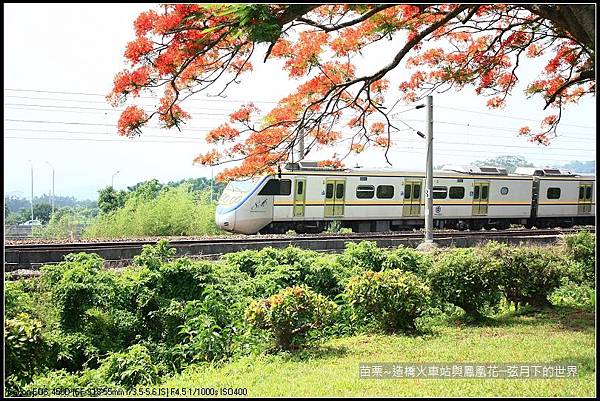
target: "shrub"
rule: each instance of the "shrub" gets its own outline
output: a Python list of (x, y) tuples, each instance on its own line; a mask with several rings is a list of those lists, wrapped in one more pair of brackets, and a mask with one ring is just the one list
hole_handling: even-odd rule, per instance
[(261, 261), (260, 251), (254, 250), (244, 250), (246, 251), (241, 251), (227, 254), (223, 255), (223, 260), (230, 265), (236, 267), (241, 271), (246, 273), (253, 277), (255, 274), (256, 267), (260, 265)]
[(300, 285), (306, 285), (318, 293), (327, 296), (333, 297), (343, 291), (343, 288), (336, 273), (335, 265), (331, 264), (328, 258), (314, 260), (311, 264), (299, 265), (284, 265), (272, 266), (267, 269), (261, 269), (261, 274), (256, 276), (253, 281), (254, 285), (253, 296), (258, 297), (270, 296), (285, 288)]
[(497, 260), (488, 257), (485, 253), (470, 249), (454, 249), (445, 253), (438, 259), (434, 263), (428, 274), (428, 280), (432, 291), (438, 298), (462, 308), (470, 317), (481, 318), (483, 310), (487, 307), (494, 307), (498, 305), (501, 297), (500, 284), (501, 265)]
[(292, 246), (281, 249), (270, 247), (266, 247), (258, 251), (254, 250), (248, 250), (224, 255), (223, 258), (229, 265), (236, 267), (241, 271), (246, 273), (253, 277), (259, 275), (269, 274), (277, 267), (282, 265), (299, 266), (309, 266), (316, 259), (320, 256), (317, 252)]
[(8, 388), (11, 393), (18, 393), (23, 385), (27, 384), (38, 371), (45, 366), (48, 348), (47, 344), (42, 334), (42, 326), (41, 322), (32, 318), (28, 313), (19, 313), (14, 317), (5, 321), (4, 337), (5, 351), (5, 375), (7, 379)]
[(506, 247), (501, 253), (500, 261), (502, 268), (501, 286), (507, 301), (515, 303), (515, 308), (520, 304), (527, 304), (535, 306), (549, 306), (548, 295), (560, 285), (563, 267), (567, 263), (561, 256), (549, 249), (529, 247), (518, 247), (510, 248)]
[(415, 327), (415, 320), (427, 310), (429, 303), (430, 290), (415, 274), (395, 269), (376, 273), (368, 271), (350, 280), (345, 292), (345, 297), (359, 318), (365, 321), (373, 319), (378, 327), (389, 333), (400, 331), (413, 331)]
[(85, 334), (80, 332), (66, 332), (58, 328), (52, 328), (44, 333), (48, 343), (50, 356), (48, 360), (48, 368), (55, 369), (65, 369), (70, 372), (75, 372), (90, 367), (96, 367), (99, 365), (100, 353), (98, 348), (93, 343), (92, 339)]
[(199, 299), (205, 286), (210, 284), (214, 284), (218, 282), (219, 278), (213, 263), (202, 261), (193, 261), (187, 258), (180, 258), (172, 262), (164, 264), (160, 267), (159, 271), (160, 277), (158, 281), (161, 296), (167, 298), (173, 298), (185, 300), (190, 300)]
[(578, 233), (565, 236), (566, 253), (572, 262), (571, 268), (569, 274), (571, 280), (577, 283), (590, 285), (595, 287), (595, 235), (587, 231), (582, 231)]
[(395, 249), (386, 252), (386, 260), (383, 262), (382, 269), (398, 269), (411, 272), (421, 277), (424, 277), (431, 266), (432, 262), (431, 258), (427, 255), (403, 246), (400, 246)]
[(123, 206), (112, 212), (98, 216), (84, 231), (84, 237), (93, 238), (144, 236), (158, 236), (201, 235), (222, 233), (214, 223), (215, 204), (209, 200), (209, 194), (206, 190), (200, 194), (196, 194), (191, 191), (189, 185), (183, 185), (176, 187), (163, 189), (156, 197), (146, 196), (129, 196)]
[(130, 347), (124, 353), (113, 353), (103, 360), (99, 370), (106, 379), (119, 385), (129, 388), (139, 385), (152, 385), (159, 382), (161, 373), (161, 367), (153, 361), (147, 348), (139, 343)]
[(176, 249), (173, 247), (169, 247), (169, 241), (162, 239), (157, 242), (156, 246), (150, 245), (144, 245), (141, 254), (134, 256), (134, 264), (138, 266), (146, 267), (151, 270), (157, 270), (176, 255)]
[(86, 209), (78, 207), (63, 207), (52, 214), (52, 215), (47, 225), (37, 226), (33, 226), (31, 236), (34, 237), (50, 239), (63, 239), (79, 237), (82, 228), (91, 222), (92, 218), (91, 214), (93, 213), (91, 209)]
[(325, 297), (315, 293), (305, 286), (287, 288), (268, 298), (260, 301), (253, 301), (246, 310), (246, 318), (255, 328), (267, 330), (275, 337), (278, 348), (287, 350), (300, 347), (310, 339), (310, 334), (316, 330), (322, 328), (330, 323), (333, 314), (337, 308), (336, 304)]
[(345, 251), (339, 255), (338, 260), (341, 265), (345, 268), (350, 269), (357, 273), (369, 270), (372, 271), (378, 271), (382, 270), (387, 259), (386, 251), (377, 247), (375, 242), (371, 241), (363, 241), (359, 243), (347, 243)]
[(42, 375), (36, 376), (33, 382), (24, 387), (23, 394), (31, 394), (35, 391), (39, 394), (45, 391), (43, 395), (49, 397), (53, 395), (52, 391), (58, 389), (65, 391), (70, 391), (71, 396), (78, 394), (82, 394), (81, 392), (83, 388), (92, 389), (95, 391), (110, 390), (116, 390), (114, 383), (107, 380), (99, 370), (95, 369), (87, 369), (79, 373), (70, 373), (63, 369), (48, 372)]
[(549, 299), (553, 305), (571, 307), (581, 309), (595, 310), (595, 289), (587, 285), (581, 285), (565, 280), (549, 297)]
[(5, 318), (13, 318), (21, 313), (26, 313), (30, 315), (33, 313), (34, 309), (30, 293), (24, 289), (24, 280), (19, 280), (15, 281), (5, 281), (4, 285), (5, 307)]
[(176, 346), (176, 350), (187, 363), (202, 362), (212, 362), (222, 360), (231, 356), (233, 352), (233, 345), (240, 330), (241, 311), (236, 304), (236, 299), (223, 292), (208, 286), (203, 293), (203, 299), (187, 303), (184, 310), (184, 322), (179, 328), (179, 342)]
[(60, 314), (60, 322), (62, 327), (68, 330), (79, 330), (83, 328), (85, 317), (85, 312), (89, 309), (97, 307), (108, 308), (115, 299), (115, 286), (111, 274), (102, 270), (103, 260), (96, 254), (79, 253), (67, 255), (65, 261), (53, 266), (43, 266), (42, 270)]

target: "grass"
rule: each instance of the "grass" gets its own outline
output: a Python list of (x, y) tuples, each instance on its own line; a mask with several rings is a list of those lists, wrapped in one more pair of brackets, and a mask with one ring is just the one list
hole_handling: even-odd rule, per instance
[[(165, 380), (159, 387), (214, 387), (247, 388), (249, 397), (320, 396), (419, 396), (486, 396), (538, 397), (561, 396), (591, 397), (595, 395), (595, 331), (593, 310), (559, 307), (551, 310), (501, 314), (481, 324), (468, 323), (459, 318), (448, 319), (432, 328), (428, 334), (419, 336), (362, 335), (329, 340), (318, 347), (293, 353), (249, 356), (221, 366), (193, 366), (180, 374)], [(358, 368), (360, 362), (374, 363), (385, 362), (423, 363), (448, 362), (531, 363), (578, 364), (577, 378), (546, 379), (359, 379)]]

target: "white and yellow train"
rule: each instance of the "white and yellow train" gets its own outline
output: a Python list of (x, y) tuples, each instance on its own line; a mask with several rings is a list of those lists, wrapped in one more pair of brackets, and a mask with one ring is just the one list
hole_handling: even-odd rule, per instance
[[(243, 234), (278, 233), (294, 230), (299, 233), (321, 232), (333, 221), (339, 221), (342, 227), (350, 227), (355, 232), (402, 230), (422, 227), (424, 223), (425, 177), (424, 172), (404, 171), (389, 169), (369, 170), (361, 168), (341, 169), (322, 168), (312, 161), (289, 164), (278, 174), (230, 182), (220, 198), (215, 217), (217, 225), (224, 230)], [(595, 224), (595, 176), (574, 174), (564, 170), (544, 168), (520, 168), (513, 174), (507, 174), (505, 169), (493, 167), (445, 166), (443, 170), (434, 171), (433, 192), (434, 227), (459, 229), (508, 228), (512, 223), (530, 227), (567, 227), (577, 224)]]

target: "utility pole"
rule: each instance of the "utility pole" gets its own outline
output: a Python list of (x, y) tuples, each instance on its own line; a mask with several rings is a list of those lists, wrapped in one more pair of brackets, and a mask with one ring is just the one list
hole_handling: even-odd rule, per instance
[(45, 161), (52, 169), (52, 196), (51, 200), (52, 210), (52, 214), (54, 214), (55, 210), (55, 171), (53, 166), (47, 161)]
[(29, 159), (31, 171), (31, 219), (33, 222), (34, 218), (34, 214), (33, 205), (34, 199), (33, 190), (34, 186), (33, 179), (34, 179), (33, 172), (33, 166), (31, 162)]
[(426, 182), (425, 197), (425, 235), (424, 242), (417, 247), (417, 250), (428, 251), (438, 246), (433, 241), (433, 98), (430, 94), (426, 99), (427, 114), (426, 121), (426, 133), (425, 138), (427, 143), (426, 172), (425, 178)]
[(298, 134), (292, 145), (292, 150), (290, 154), (291, 158), (291, 163), (300, 162), (304, 157), (304, 128), (299, 128)]
[(213, 198), (213, 190), (214, 174), (213, 167), (211, 164), (211, 174), (210, 191), (210, 201), (212, 204)]
[(298, 154), (299, 154), (298, 158), (298, 162), (304, 159), (304, 128), (303, 128), (301, 129), (300, 130), (300, 135), (298, 143)]
[(121, 171), (117, 171), (112, 175), (111, 180), (111, 188), (114, 188), (114, 177)]
[(425, 216), (425, 243), (433, 243), (433, 98), (430, 94), (426, 99), (427, 115), (427, 126), (426, 135), (427, 149), (426, 172), (426, 190), (425, 192), (426, 196), (425, 203), (426, 201)]

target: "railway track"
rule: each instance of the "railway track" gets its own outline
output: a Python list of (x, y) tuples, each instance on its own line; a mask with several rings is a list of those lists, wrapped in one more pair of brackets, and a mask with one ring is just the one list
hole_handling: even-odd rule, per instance
[[(401, 245), (413, 247), (419, 244), (423, 238), (423, 232), (389, 232), (387, 233), (375, 233), (332, 235), (327, 234), (287, 236), (281, 235), (206, 238), (198, 239), (171, 239), (169, 244), (177, 249), (177, 256), (186, 256), (208, 258), (214, 258), (226, 253), (249, 249), (260, 249), (267, 246), (282, 248), (291, 245), (318, 251), (334, 252), (343, 250), (347, 242), (374, 241), (381, 247), (391, 247)], [(37, 270), (41, 265), (61, 262), (66, 254), (79, 252), (96, 253), (107, 261), (108, 266), (126, 265), (132, 261), (134, 256), (140, 253), (144, 245), (155, 244), (157, 239), (147, 240), (32, 244), (33, 243), (9, 244), (5, 246), (5, 272), (14, 272), (20, 270)], [(434, 232), (434, 241), (441, 246), (468, 246), (494, 239), (501, 242), (516, 244), (521, 242), (534, 243), (554, 243), (561, 235), (580, 231), (580, 229), (519, 229), (515, 230), (452, 231), (448, 230)], [(584, 228), (589, 231), (595, 232), (595, 228)]]

